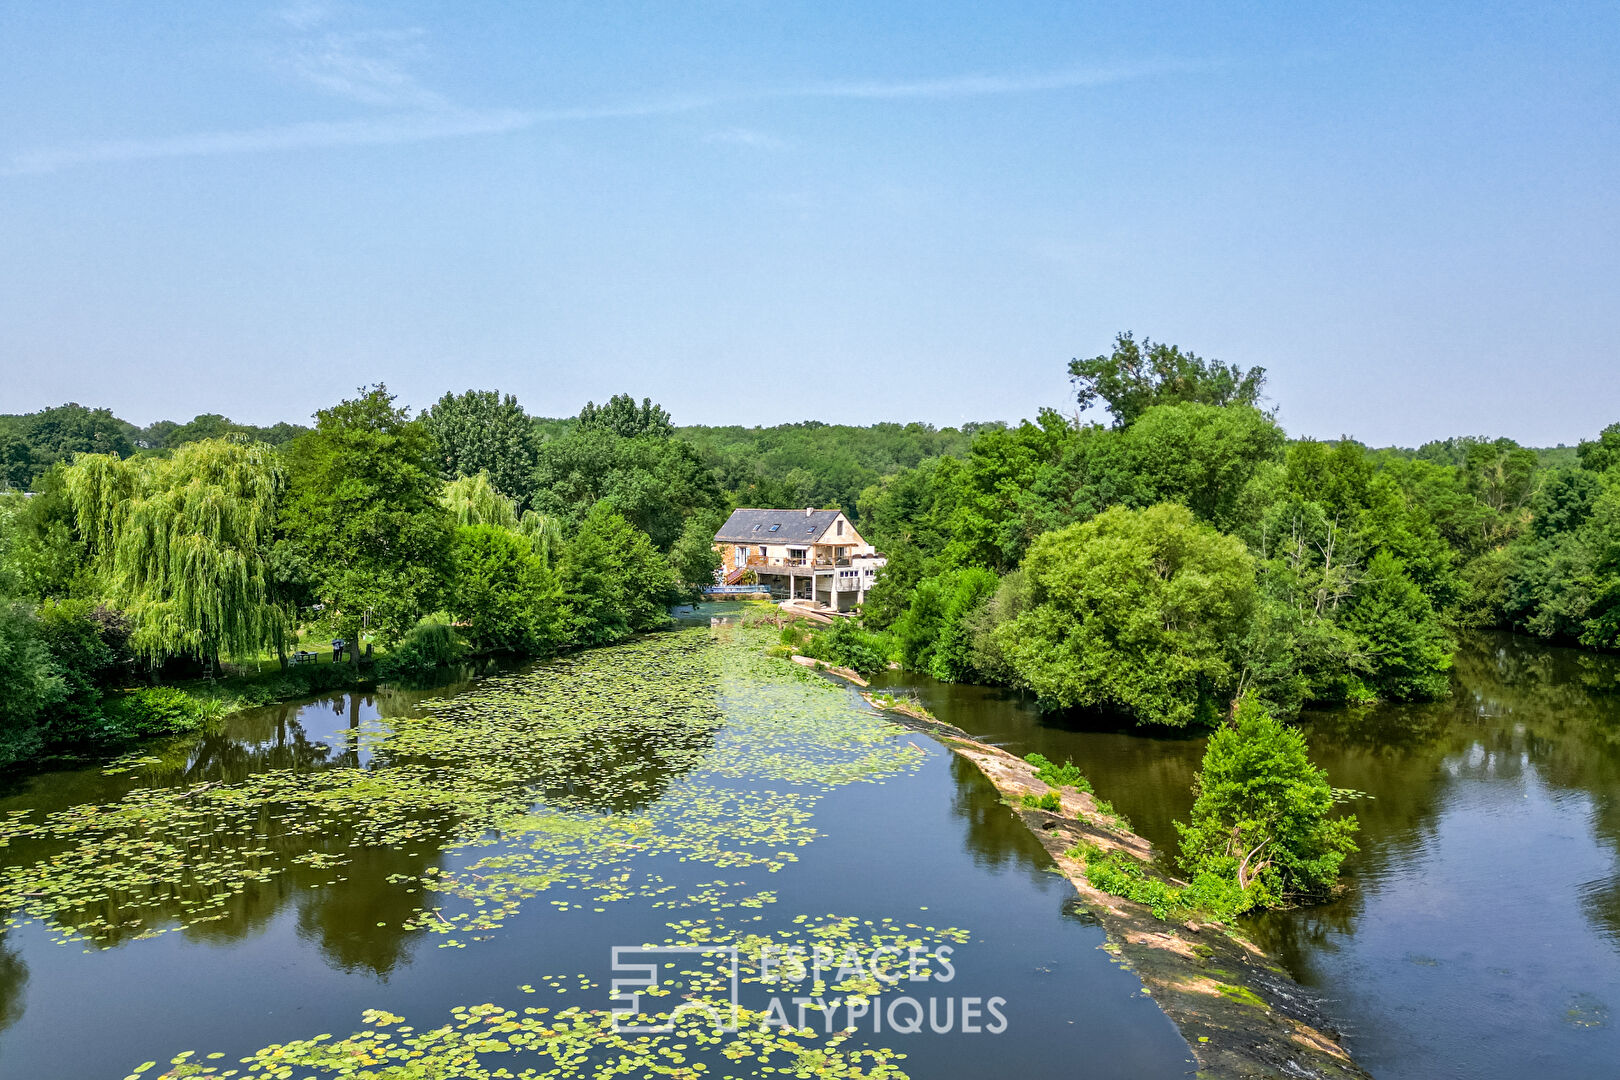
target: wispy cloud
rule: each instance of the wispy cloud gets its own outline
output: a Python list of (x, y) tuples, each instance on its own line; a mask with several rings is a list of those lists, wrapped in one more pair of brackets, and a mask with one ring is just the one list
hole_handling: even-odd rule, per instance
[(733, 127), (709, 132), (702, 138), (705, 143), (736, 146), (764, 150), (776, 150), (785, 149), (788, 145), (787, 141), (769, 133), (742, 127)]
[(474, 135), (508, 133), (534, 124), (533, 114), (512, 110), (473, 111), (446, 111), (329, 122), (308, 122), (244, 130), (195, 133), (164, 137), (103, 140), (25, 151), (9, 157), (2, 172), (10, 175), (51, 172), (74, 166), (159, 159), (313, 148), (391, 144)]
[(287, 50), (285, 62), (292, 73), (314, 88), (364, 104), (382, 107), (438, 109), (447, 104), (441, 95), (422, 86), (409, 69), (412, 62), (425, 55), (425, 33), (421, 28), (312, 35), (297, 41)]
[(317, 0), (301, 0), (289, 4), (274, 12), (274, 18), (298, 31), (312, 30), (330, 21), (333, 17), (334, 13), (331, 5)]
[(314, 89), (359, 103), (383, 108), (436, 110), (449, 106), (442, 95), (423, 86), (411, 68), (427, 56), (427, 32), (421, 28), (344, 28), (342, 15), (327, 4), (305, 1), (276, 11), (276, 21), (287, 31), (272, 52), (272, 64), (294, 79)]
[(1016, 75), (994, 74), (973, 74), (930, 79), (853, 81), (810, 84), (782, 91), (776, 96), (887, 100), (910, 99), (942, 99), (1038, 93), (1103, 86), (1161, 76), (1211, 71), (1216, 65), (1209, 61), (1155, 61), (1122, 65), (1072, 68), (1063, 70)]
[[(18, 150), (0, 159), (0, 175), (48, 173), (72, 167), (158, 159), (404, 143), (516, 132), (542, 124), (620, 119), (695, 112), (723, 105), (786, 99), (923, 100), (1053, 92), (1211, 69), (1208, 63), (1171, 61), (1015, 75), (977, 74), (918, 80), (833, 81), (708, 95), (672, 96), (648, 100), (535, 109), (511, 108), (474, 109), (458, 106), (422, 83), (414, 70), (428, 55), (427, 35), (420, 28), (343, 29), (342, 14), (322, 2), (301, 2), (277, 11), (276, 21), (286, 29), (274, 53), (276, 66), (292, 79), (322, 93), (374, 108), (373, 113), (347, 120), (302, 122), (245, 129), (98, 140)], [(704, 141), (763, 149), (778, 149), (788, 145), (779, 137), (750, 128), (734, 127), (711, 132)]]
[(448, 108), (427, 112), (400, 113), (341, 121), (314, 121), (250, 129), (71, 143), (14, 153), (0, 167), (0, 175), (43, 174), (77, 166), (160, 159), (353, 146), (400, 144), (470, 136), (512, 133), (546, 123), (637, 118), (693, 111), (713, 105), (713, 99), (694, 98), (616, 105), (533, 110), (505, 109), (475, 110)]

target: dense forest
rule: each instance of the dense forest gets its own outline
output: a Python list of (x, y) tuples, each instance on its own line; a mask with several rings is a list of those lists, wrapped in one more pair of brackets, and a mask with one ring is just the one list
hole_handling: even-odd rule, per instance
[[(1620, 648), (1620, 423), (1572, 449), (1532, 450), (1506, 439), (1455, 438), (1409, 450), (1289, 438), (1264, 406), (1265, 375), (1122, 334), (1111, 352), (1069, 365), (1080, 413), (1046, 409), (1022, 424), (729, 427), (677, 427), (659, 405), (622, 395), (565, 419), (531, 417), (513, 397), (486, 390), (448, 395), (414, 418), (380, 385), (316, 413), (312, 426), (249, 427), (215, 414), (140, 428), (76, 404), (0, 421), (0, 576), (0, 762), (86, 750), (199, 722), (196, 697), (169, 691), (191, 679), (266, 665), (286, 679), (336, 678), (333, 664), (300, 672), (287, 659), (308, 638), (345, 639), (355, 666), (379, 647), (378, 675), (427, 671), (466, 653), (536, 655), (616, 641), (663, 623), (668, 605), (695, 596), (719, 565), (709, 539), (733, 506), (842, 506), (890, 560), (857, 625), (842, 623), (804, 647), (864, 670), (895, 660), (943, 679), (1017, 685), (1050, 707), (1103, 708), (1155, 725), (1212, 724), (1247, 694), (1281, 716), (1307, 705), (1432, 698), (1445, 692), (1456, 632), (1493, 625), (1595, 649)], [(1109, 424), (1077, 420), (1091, 406), (1107, 409)]]
[(1285, 715), (1305, 705), (1434, 698), (1445, 692), (1456, 630), (1489, 624), (1601, 650), (1620, 648), (1620, 423), (1568, 454), (1541, 454), (1506, 439), (1458, 438), (1410, 450), (1372, 450), (1353, 440), (1289, 440), (1261, 403), (1265, 372), (1219, 365), (1178, 349), (1121, 335), (1111, 353), (1070, 364), (1079, 404), (1106, 406), (1114, 422), (1079, 426), (1051, 409), (1015, 428), (980, 433), (963, 457), (941, 457), (897, 473), (864, 492), (858, 508), (866, 535), (891, 555), (889, 567), (866, 608), (867, 626), (888, 629), (905, 664), (946, 679), (1003, 682), (1025, 687), (1052, 705), (1114, 708), (1157, 724), (1207, 723), (1249, 688)]

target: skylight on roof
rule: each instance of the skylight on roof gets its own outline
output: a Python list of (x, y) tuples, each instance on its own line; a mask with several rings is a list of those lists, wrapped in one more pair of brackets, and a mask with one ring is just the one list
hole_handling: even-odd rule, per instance
[(781, 524), (773, 524), (770, 528), (769, 532), (775, 532), (779, 530)]

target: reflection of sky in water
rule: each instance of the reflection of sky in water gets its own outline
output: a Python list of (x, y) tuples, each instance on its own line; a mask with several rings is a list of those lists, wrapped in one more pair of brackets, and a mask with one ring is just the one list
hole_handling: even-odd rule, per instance
[(1442, 762), (1447, 791), (1415, 857), (1383, 863), (1358, 879), (1357, 913), (1350, 927), (1331, 929), (1307, 957), (1313, 981), (1340, 1000), (1343, 1014), (1352, 1017), (1353, 1047), (1360, 1060), (1379, 1077), (1613, 1076), (1620, 1061), (1620, 1032), (1607, 1023), (1607, 1012), (1620, 1001), (1620, 970), (1612, 921), (1594, 917), (1593, 905), (1612, 904), (1615, 890), (1615, 855), (1592, 835), (1594, 803), (1588, 794), (1550, 789), (1526, 755), (1474, 745)]
[(343, 695), (333, 700), (330, 706), (303, 710), (298, 719), (307, 741), (323, 744), (331, 749), (333, 761), (360, 768), (368, 768), (373, 756), (372, 744), (387, 733), (387, 725), (382, 722), (382, 714), (375, 698), (363, 695)]
[(385, 709), (377, 695), (341, 693), (320, 698), (300, 706), (270, 706), (227, 722), (226, 735), (232, 744), (242, 749), (262, 751), (291, 742), (301, 742), (324, 750), (320, 757), (327, 765), (369, 768), (378, 741), (386, 737), (390, 729), (383, 717), (398, 714), (398, 708)]
[[(1449, 702), (1314, 713), (1305, 726), (1313, 757), (1336, 785), (1372, 795), (1356, 802), (1361, 851), (1347, 863), (1350, 890), (1333, 904), (1271, 914), (1247, 928), (1327, 1001), (1326, 1009), (1343, 1026), (1357, 1059), (1381, 1080), (1519, 1080), (1526, 1077), (1620, 1077), (1620, 888), (1620, 711), (1615, 658), (1542, 647), (1519, 637), (1485, 636), (1466, 643), (1456, 659), (1457, 692)], [(1185, 820), (1204, 743), (1200, 738), (1152, 738), (1087, 717), (1043, 715), (1006, 690), (944, 685), (897, 673), (884, 681), (913, 685), (936, 715), (1016, 751), (1076, 760), (1096, 786), (1163, 852), (1175, 850), (1174, 819)]]

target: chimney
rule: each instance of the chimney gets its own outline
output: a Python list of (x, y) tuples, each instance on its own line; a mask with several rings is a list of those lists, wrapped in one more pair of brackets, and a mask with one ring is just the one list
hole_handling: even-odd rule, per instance
[(807, 517), (813, 516), (814, 511), (814, 507), (807, 507), (805, 511)]

